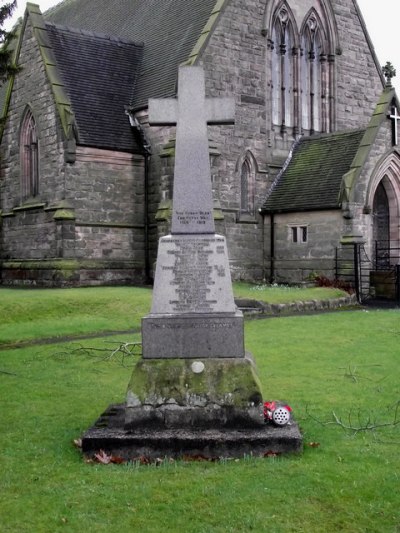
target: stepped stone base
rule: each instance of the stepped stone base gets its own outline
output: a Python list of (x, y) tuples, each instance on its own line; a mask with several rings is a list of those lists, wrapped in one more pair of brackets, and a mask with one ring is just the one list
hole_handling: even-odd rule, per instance
[(82, 437), (82, 452), (87, 457), (92, 457), (101, 450), (110, 455), (120, 457), (126, 460), (134, 460), (143, 457), (153, 459), (169, 457), (175, 459), (200, 456), (208, 459), (227, 458), (238, 458), (249, 455), (262, 457), (271, 453), (281, 454), (292, 453), (298, 453), (302, 451), (302, 437), (297, 424), (293, 420), (290, 425), (279, 427), (267, 424), (259, 428), (239, 429), (209, 429), (205, 430), (187, 429), (162, 429), (158, 430), (137, 428), (133, 431), (125, 429), (125, 404), (110, 406), (91, 428)]

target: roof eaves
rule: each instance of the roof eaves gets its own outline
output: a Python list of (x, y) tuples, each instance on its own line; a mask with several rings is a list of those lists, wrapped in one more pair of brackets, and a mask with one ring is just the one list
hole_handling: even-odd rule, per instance
[(192, 66), (196, 64), (199, 60), (204, 49), (213, 32), (220, 17), (225, 7), (229, 0), (217, 0), (217, 1), (207, 22), (202, 31), (187, 60), (182, 64), (188, 66)]
[(262, 214), (284, 214), (300, 212), (305, 212), (326, 211), (337, 210), (341, 208), (341, 205), (334, 203), (336, 204), (321, 206), (311, 206), (313, 207), (305, 206), (301, 207), (291, 206), (287, 208), (265, 208), (262, 212)]
[(269, 198), (273, 192), (280, 181), (282, 176), (285, 172), (289, 165), (292, 159), (294, 153), (298, 146), (300, 142), (303, 138), (299, 137), (292, 146), (287, 158), (282, 168), (278, 173), (270, 188), (267, 192), (265, 201), (259, 211), (261, 215), (267, 209), (266, 206)]

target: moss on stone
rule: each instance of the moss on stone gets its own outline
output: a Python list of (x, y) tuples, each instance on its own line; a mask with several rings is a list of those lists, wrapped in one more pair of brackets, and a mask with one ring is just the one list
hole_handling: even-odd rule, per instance
[(127, 402), (129, 406), (149, 405), (155, 407), (167, 404), (175, 404), (183, 406), (204, 406), (212, 404), (240, 408), (244, 408), (262, 403), (261, 386), (252, 361), (249, 357), (244, 358), (230, 359), (213, 358), (195, 360), (204, 364), (204, 370), (200, 373), (195, 373), (192, 368), (193, 359), (141, 359), (134, 368), (128, 388)]
[(70, 209), (59, 209), (54, 213), (53, 218), (56, 220), (75, 220), (75, 214), (74, 210)]

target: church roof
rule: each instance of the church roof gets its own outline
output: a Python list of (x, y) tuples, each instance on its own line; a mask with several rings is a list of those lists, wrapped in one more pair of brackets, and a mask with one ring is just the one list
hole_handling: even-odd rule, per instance
[(105, 36), (46, 23), (47, 34), (56, 60), (57, 69), (69, 97), (74, 115), (79, 144), (101, 148), (110, 148), (125, 151), (137, 150), (138, 146), (134, 138), (123, 104), (128, 103), (132, 89), (135, 85), (141, 63), (143, 46), (117, 38), (110, 38)]
[(130, 104), (135, 108), (147, 107), (148, 97), (165, 97), (174, 95), (176, 91), (177, 69), (178, 65), (191, 60), (198, 44), (206, 39), (226, 0), (199, 0), (195, 1), (179, 0), (65, 0), (43, 15), (47, 21), (74, 28), (97, 32), (135, 42), (144, 44), (144, 55), (140, 76), (134, 90), (125, 104)]
[(261, 209), (262, 212), (289, 212), (340, 208), (340, 193), (343, 175), (348, 172), (356, 155), (365, 132), (365, 130), (353, 130), (344, 132), (316, 135), (301, 138), (295, 145), (285, 165), (273, 184)]

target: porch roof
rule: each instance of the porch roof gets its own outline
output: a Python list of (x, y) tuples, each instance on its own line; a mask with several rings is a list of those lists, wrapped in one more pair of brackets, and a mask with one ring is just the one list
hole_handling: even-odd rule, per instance
[(261, 212), (289, 212), (340, 208), (340, 192), (343, 175), (349, 170), (366, 130), (362, 129), (335, 133), (314, 135), (309, 137), (302, 137), (295, 145), (286, 163), (274, 182), (261, 209)]

